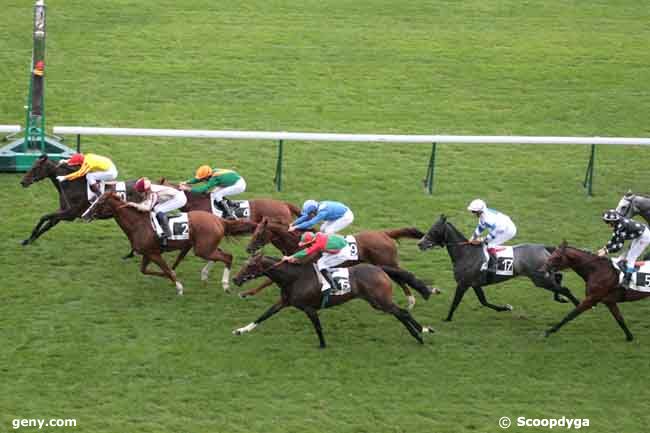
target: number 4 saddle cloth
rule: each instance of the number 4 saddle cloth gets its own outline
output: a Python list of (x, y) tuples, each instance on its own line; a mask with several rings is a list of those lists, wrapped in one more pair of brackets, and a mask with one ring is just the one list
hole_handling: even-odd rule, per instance
[[(635, 264), (636, 271), (632, 274), (631, 283), (628, 289), (644, 292), (650, 292), (650, 261), (644, 261), (638, 262), (638, 260)], [(624, 276), (624, 270), (618, 267), (619, 259), (612, 259), (613, 266), (620, 271), (619, 278), (619, 282), (622, 283)]]
[[(171, 236), (168, 240), (185, 240), (189, 239), (189, 222), (187, 213), (182, 213), (172, 216), (168, 216), (169, 225)], [(163, 231), (153, 211), (150, 215), (152, 226), (158, 237), (162, 237)]]

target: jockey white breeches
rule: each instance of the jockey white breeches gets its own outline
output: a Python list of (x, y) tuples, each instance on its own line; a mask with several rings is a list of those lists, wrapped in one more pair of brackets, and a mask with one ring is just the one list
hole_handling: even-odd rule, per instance
[(516, 226), (513, 224), (498, 229), (493, 233), (490, 234), (495, 236), (492, 238), (488, 237), (488, 241), (483, 250), (485, 258), (485, 261), (482, 266), (481, 270), (487, 269), (487, 265), (489, 258), (488, 248), (493, 248), (501, 245), (513, 238), (517, 232)]
[(224, 197), (239, 194), (245, 192), (246, 188), (246, 183), (244, 179), (240, 178), (237, 182), (230, 186), (224, 187), (218, 187), (212, 191), (210, 195), (212, 202), (218, 202), (222, 201)]
[(181, 191), (179, 191), (179, 194), (177, 194), (171, 199), (161, 203), (156, 204), (153, 209), (153, 212), (156, 213), (160, 212), (167, 213), (177, 209), (179, 209), (186, 205), (187, 201), (186, 195)]
[(650, 231), (647, 227), (639, 238), (633, 240), (630, 245), (629, 250), (621, 258), (627, 260), (627, 267), (630, 268), (634, 267), (637, 259), (643, 252), (650, 243)]
[[(116, 179), (118, 175), (115, 165), (112, 165), (109, 170), (103, 171), (90, 172), (85, 175), (87, 184), (87, 191), (89, 200), (94, 198), (95, 194), (90, 190), (90, 186), (98, 182), (112, 181)], [(101, 185), (101, 192), (103, 192), (103, 185), (99, 184)]]
[(321, 258), (317, 262), (317, 269), (320, 271), (324, 269), (327, 269), (335, 267), (340, 264), (345, 262), (346, 258), (345, 254), (341, 254), (341, 252), (334, 254), (323, 252)]
[(320, 232), (327, 234), (335, 234), (337, 233), (352, 223), (354, 219), (354, 216), (351, 210), (348, 210), (339, 218), (335, 220), (323, 222), (320, 227)]

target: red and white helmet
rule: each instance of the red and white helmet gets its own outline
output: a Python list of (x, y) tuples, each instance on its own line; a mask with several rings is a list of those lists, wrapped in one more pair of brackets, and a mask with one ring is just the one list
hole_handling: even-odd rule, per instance
[(151, 186), (151, 182), (145, 177), (144, 177), (137, 180), (134, 187), (137, 192), (142, 193), (146, 192), (146, 191), (150, 190)]
[(468, 205), (467, 210), (471, 211), (472, 212), (483, 212), (486, 210), (487, 206), (485, 202), (481, 199), (475, 199)]

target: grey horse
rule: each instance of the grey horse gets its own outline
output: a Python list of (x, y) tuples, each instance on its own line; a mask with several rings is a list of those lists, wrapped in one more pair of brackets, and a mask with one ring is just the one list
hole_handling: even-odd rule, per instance
[[(637, 215), (640, 215), (650, 226), (650, 197), (640, 194), (635, 194), (631, 191), (628, 191), (620, 200), (615, 210), (622, 216), (626, 218), (632, 218)], [(650, 260), (650, 252), (643, 257), (643, 260)]]
[(454, 313), (467, 290), (472, 287), (481, 304), (496, 311), (505, 311), (512, 310), (512, 305), (495, 305), (488, 302), (485, 296), (482, 286), (499, 283), (520, 276), (528, 276), (536, 286), (552, 291), (557, 302), (567, 302), (561, 296), (569, 298), (574, 305), (578, 305), (579, 301), (567, 288), (561, 285), (562, 273), (548, 273), (541, 270), (547, 259), (555, 248), (537, 244), (521, 244), (513, 247), (514, 259), (512, 276), (493, 275), (491, 281), (486, 282), (484, 275), (480, 268), (484, 258), (482, 246), (470, 244), (467, 239), (452, 224), (448, 222), (446, 217), (442, 214), (440, 218), (417, 244), (422, 251), (435, 247), (446, 247), (453, 264), (454, 275), (457, 285), (454, 298), (449, 312), (446, 321), (451, 321)]

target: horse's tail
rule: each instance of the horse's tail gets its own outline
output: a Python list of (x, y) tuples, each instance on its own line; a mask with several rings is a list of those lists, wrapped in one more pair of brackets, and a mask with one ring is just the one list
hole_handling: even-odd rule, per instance
[(285, 202), (285, 203), (289, 209), (291, 214), (295, 217), (297, 217), (301, 215), (301, 209), (293, 204), (288, 202)]
[(414, 227), (406, 227), (398, 229), (390, 230), (385, 230), (384, 233), (393, 239), (398, 239), (404, 237), (415, 239), (421, 239), (425, 234), (418, 229)]
[(225, 230), (225, 236), (236, 236), (246, 234), (250, 234), (254, 232), (258, 224), (247, 219), (241, 219), (237, 220), (222, 220)]
[(388, 266), (380, 266), (381, 268), (391, 279), (399, 284), (405, 284), (411, 287), (420, 293), (425, 300), (429, 298), (434, 291), (433, 289), (428, 286), (422, 281), (415, 277), (415, 275), (405, 270), (399, 268)]

